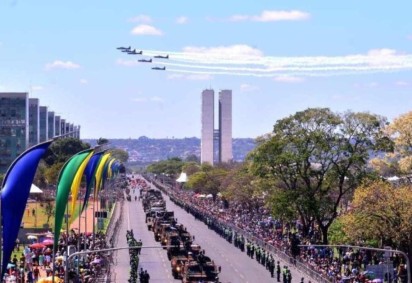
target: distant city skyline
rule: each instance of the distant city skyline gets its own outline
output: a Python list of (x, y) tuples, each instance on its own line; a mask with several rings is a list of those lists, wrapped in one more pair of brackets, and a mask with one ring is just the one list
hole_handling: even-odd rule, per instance
[[(75, 0), (67, 2), (45, 1), (9, 1), (0, 2), (0, 92), (27, 92), (55, 112), (55, 117), (60, 116), (72, 123), (82, 125), (82, 138), (136, 138), (140, 136), (155, 138), (201, 137), (199, 92), (208, 87), (217, 91), (230, 88), (233, 92), (233, 138), (254, 138), (271, 132), (276, 121), (310, 107), (328, 107), (334, 112), (366, 111), (387, 117), (390, 121), (412, 109), (412, 23), (410, 16), (412, 1), (405, 0), (377, 3), (371, 0), (338, 2), (334, 1), (245, 1), (240, 3), (234, 0), (197, 2), (186, 0), (167, 2), (157, 0), (149, 1), (104, 2)], [(123, 46), (142, 51), (142, 55), (130, 55), (117, 49)], [(151, 70), (155, 66), (166, 70)], [(168, 59), (154, 58), (167, 55)], [(153, 62), (138, 62), (143, 59)]]

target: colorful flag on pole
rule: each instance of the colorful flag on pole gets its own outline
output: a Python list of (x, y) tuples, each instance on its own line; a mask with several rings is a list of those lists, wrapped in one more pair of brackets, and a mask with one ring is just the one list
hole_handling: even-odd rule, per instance
[(54, 241), (54, 250), (58, 249), (57, 248), (58, 242), (61, 230), (63, 220), (66, 209), (68, 203), (68, 199), (71, 187), (76, 174), (83, 162), (89, 155), (93, 149), (89, 149), (78, 153), (70, 158), (65, 164), (61, 170), (58, 180), (56, 198), (55, 213), (55, 217), (54, 234), (55, 232)]
[(83, 212), (87, 205), (90, 194), (91, 194), (93, 183), (95, 183), (95, 175), (97, 167), (101, 158), (103, 154), (103, 152), (98, 152), (93, 155), (89, 161), (87, 165), (85, 170), (86, 178), (86, 185), (87, 183), (86, 189), (85, 196), (82, 208), (82, 212)]
[(81, 180), (85, 169), (88, 163), (94, 152), (95, 151), (91, 151), (87, 157), (84, 160), (77, 171), (73, 180), (71, 187), (71, 193), (72, 199), (71, 208), (69, 211), (70, 216), (71, 214), (71, 219), (73, 217), (79, 189), (80, 187)]
[(94, 197), (97, 198), (99, 190), (102, 184), (102, 180), (103, 170), (106, 163), (110, 156), (110, 153), (105, 153), (102, 157), (97, 168), (95, 176), (95, 186)]
[(52, 141), (48, 141), (29, 148), (18, 157), (17, 157), (8, 170), (3, 181), (3, 189), (1, 192), (1, 213), (3, 224), (2, 267), (1, 278), (2, 278), (10, 259), (11, 254), (14, 248), (18, 233), (24, 213), (30, 190), (40, 159), (42, 158)]

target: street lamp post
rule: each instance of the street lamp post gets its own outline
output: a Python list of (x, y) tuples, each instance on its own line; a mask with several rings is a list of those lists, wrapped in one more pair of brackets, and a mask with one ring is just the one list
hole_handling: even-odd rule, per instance
[(320, 244), (320, 245), (315, 244), (311, 245), (298, 245), (301, 247), (330, 247), (345, 248), (349, 248), (362, 249), (376, 251), (391, 252), (401, 254), (406, 260), (406, 265), (408, 283), (411, 283), (411, 273), (410, 268), (411, 268), (409, 259), (407, 254), (404, 252), (397, 250), (390, 249), (386, 249), (367, 247), (358, 246), (346, 245), (324, 245)]

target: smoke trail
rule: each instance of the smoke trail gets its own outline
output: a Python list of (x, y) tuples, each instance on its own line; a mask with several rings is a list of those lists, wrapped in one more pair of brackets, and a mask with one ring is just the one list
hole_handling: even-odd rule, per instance
[[(167, 71), (198, 74), (230, 75), (243, 76), (268, 77), (283, 75), (316, 76), (333, 76), (340, 75), (408, 71), (412, 70), (412, 55), (399, 55), (394, 50), (386, 49), (373, 50), (366, 54), (360, 54), (340, 56), (321, 56), (283, 57), (267, 56), (252, 54), (243, 55), (235, 54), (222, 54), (214, 52), (209, 53), (205, 52), (184, 52), (149, 50), (145, 50), (144, 54), (148, 56), (163, 55), (169, 54), (169, 59), (154, 59), (154, 63), (158, 63), (161, 65), (168, 66)], [(121, 64), (131, 66), (136, 64), (124, 60)]]

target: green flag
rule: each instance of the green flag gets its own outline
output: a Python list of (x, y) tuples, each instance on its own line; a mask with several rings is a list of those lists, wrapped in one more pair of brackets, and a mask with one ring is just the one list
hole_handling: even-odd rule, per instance
[(59, 175), (57, 188), (56, 199), (55, 213), (54, 238), (54, 250), (56, 250), (61, 230), (63, 219), (65, 212), (72, 183), (79, 168), (83, 162), (89, 155), (89, 153), (94, 149), (89, 149), (78, 153), (70, 158), (65, 164), (61, 170)]

